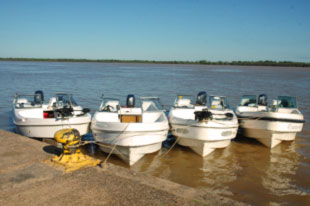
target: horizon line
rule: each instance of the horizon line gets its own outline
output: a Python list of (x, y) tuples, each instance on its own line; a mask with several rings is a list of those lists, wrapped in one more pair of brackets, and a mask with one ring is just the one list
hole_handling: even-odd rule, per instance
[(283, 66), (310, 67), (310, 62), (285, 61), (263, 60), (242, 60), (226, 61), (218, 60), (220, 61), (198, 60), (194, 61), (186, 60), (147, 60), (131, 59), (133, 60), (125, 59), (98, 59), (76, 58), (43, 58), (21, 57), (0, 57), (0, 61), (33, 61), (56, 62), (90, 62), (123, 63), (140, 63), (163, 64), (187, 64), (210, 65), (236, 65), (259, 66)]

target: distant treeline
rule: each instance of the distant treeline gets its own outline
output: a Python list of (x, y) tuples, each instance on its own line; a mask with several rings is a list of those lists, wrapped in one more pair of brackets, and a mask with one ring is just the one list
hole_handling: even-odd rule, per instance
[(296, 67), (310, 67), (310, 62), (303, 62), (283, 61), (268, 61), (270, 60), (262, 61), (209, 61), (205, 60), (195, 61), (163, 61), (141, 60), (127, 60), (105, 59), (99, 59), (95, 60), (89, 59), (70, 59), (62, 58), (58, 59), (40, 58), (0, 58), (0, 61), (36, 61), (59, 62), (94, 62), (117, 63), (141, 63), (164, 64), (188, 64), (211, 65), (234, 65), (257, 66), (273, 66)]

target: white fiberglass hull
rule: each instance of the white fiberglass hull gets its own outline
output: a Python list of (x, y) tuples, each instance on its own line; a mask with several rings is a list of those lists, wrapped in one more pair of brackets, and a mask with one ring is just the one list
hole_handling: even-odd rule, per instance
[(302, 131), (303, 122), (295, 122), (292, 120), (291, 122), (287, 120), (285, 121), (278, 120), (278, 121), (274, 120), (254, 119), (244, 119), (240, 118), (240, 130), (244, 136), (256, 139), (267, 147), (272, 148), (279, 144), (283, 141), (293, 141), (295, 138), (297, 133)]
[(186, 124), (182, 125), (178, 124), (175, 124), (171, 122), (172, 134), (178, 138), (178, 144), (189, 147), (195, 152), (203, 157), (206, 156), (218, 148), (224, 148), (228, 146), (233, 138), (235, 138), (237, 133), (238, 125), (231, 125), (228, 127), (220, 127), (222, 126), (214, 127), (207, 124), (209, 123)]
[(115, 154), (121, 159), (129, 165), (131, 166), (137, 162), (142, 158), (143, 158), (145, 154), (153, 153), (158, 151), (161, 149), (162, 143), (163, 142), (159, 142), (154, 144), (142, 146), (133, 147), (123, 146), (109, 145), (107, 144), (103, 145), (99, 145), (101, 150), (104, 152), (109, 153), (112, 151), (113, 154)]
[(138, 161), (146, 154), (156, 152), (160, 150), (163, 141), (166, 140), (168, 132), (168, 122), (152, 123), (131, 123), (109, 122), (99, 122), (93, 120), (91, 128), (95, 139), (99, 144), (102, 151), (107, 152), (112, 152), (120, 157), (124, 161), (130, 165), (134, 164)]
[[(208, 108), (204, 106), (200, 107), (199, 106), (192, 108), (171, 108), (169, 115), (169, 120), (172, 130), (172, 134), (177, 137), (178, 144), (189, 147), (198, 154), (203, 157), (206, 156), (218, 148), (223, 148), (227, 147), (230, 143), (232, 139), (236, 137), (238, 126), (238, 121), (235, 115), (232, 110), (228, 109), (219, 110), (213, 109), (207, 110), (212, 114), (212, 118), (199, 121), (195, 116), (195, 112), (205, 110)], [(230, 118), (225, 115), (229, 114)]]
[(59, 130), (67, 128), (73, 128), (78, 130), (80, 134), (80, 135), (84, 135), (88, 133), (89, 131), (89, 126), (91, 118), (90, 114), (80, 117), (73, 117), (66, 119), (58, 119), (54, 118), (44, 119), (32, 118), (26, 119), (16, 119), (16, 117), (13, 121), (16, 127), (16, 132), (19, 134), (30, 137), (35, 138), (54, 138), (54, 134)]

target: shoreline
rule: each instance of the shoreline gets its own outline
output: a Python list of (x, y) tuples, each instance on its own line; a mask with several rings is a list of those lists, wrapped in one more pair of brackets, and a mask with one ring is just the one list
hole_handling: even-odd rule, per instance
[(282, 61), (272, 61), (268, 60), (260, 61), (208, 61), (204, 60), (196, 61), (166, 61), (144, 60), (129, 60), (107, 59), (83, 59), (61, 58), (1, 58), (0, 56), (0, 61), (17, 61), (40, 62), (86, 62), (109, 63), (126, 63), (149, 64), (178, 64), (189, 65), (187, 64), (196, 65), (220, 65), (243, 66), (263, 66), (286, 67), (310, 67), (310, 62), (304, 62)]
[(109, 163), (102, 168), (98, 166), (97, 167), (85, 168), (69, 173), (64, 173), (63, 167), (56, 167), (51, 164), (50, 160), (54, 155), (58, 153), (55, 146), (13, 133), (2, 130), (0, 130), (0, 138), (3, 142), (0, 146), (0, 153), (2, 158), (0, 160), (0, 205), (7, 205), (49, 205), (72, 204), (89, 205), (172, 205), (187, 205), (191, 206), (206, 205), (231, 205), (240, 206), (248, 204), (223, 196), (178, 184), (173, 182), (138, 172)]

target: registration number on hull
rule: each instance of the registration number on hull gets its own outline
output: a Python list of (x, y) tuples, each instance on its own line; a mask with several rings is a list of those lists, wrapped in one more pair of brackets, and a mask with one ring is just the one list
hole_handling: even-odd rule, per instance
[(291, 130), (297, 130), (297, 131), (301, 130), (302, 125), (298, 124), (288, 124), (288, 129)]

